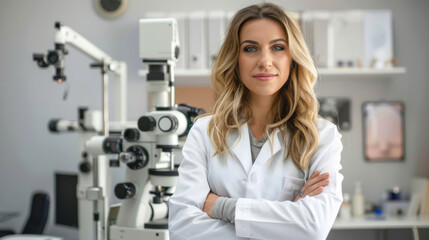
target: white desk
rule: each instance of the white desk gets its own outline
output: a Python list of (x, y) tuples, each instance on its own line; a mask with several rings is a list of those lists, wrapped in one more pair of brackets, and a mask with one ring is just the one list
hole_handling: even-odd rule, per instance
[(25, 234), (21, 235), (18, 234), (14, 235), (9, 235), (2, 238), (0, 238), (0, 240), (63, 240), (63, 238), (50, 236), (44, 235), (35, 235)]
[(367, 216), (362, 218), (352, 218), (347, 220), (341, 219), (337, 219), (334, 224), (332, 229), (336, 230), (349, 229), (412, 229), (414, 240), (419, 240), (418, 228), (429, 228), (429, 217), (399, 217), (381, 218), (377, 218), (374, 216)]

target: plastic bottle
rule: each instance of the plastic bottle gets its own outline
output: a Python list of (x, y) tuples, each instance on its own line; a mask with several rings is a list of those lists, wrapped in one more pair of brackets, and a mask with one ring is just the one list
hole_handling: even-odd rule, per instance
[(340, 211), (340, 218), (346, 220), (351, 218), (351, 212), (350, 195), (348, 193), (344, 193), (343, 198), (343, 202)]
[(363, 217), (365, 212), (365, 205), (364, 198), (362, 194), (361, 185), (360, 181), (356, 182), (356, 186), (352, 204), (353, 208), (353, 216), (356, 217)]

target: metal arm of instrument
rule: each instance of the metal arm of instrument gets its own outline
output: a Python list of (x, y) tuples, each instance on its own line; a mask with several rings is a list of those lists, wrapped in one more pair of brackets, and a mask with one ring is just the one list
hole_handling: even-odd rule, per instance
[(125, 62), (115, 60), (93, 44), (71, 28), (67, 26), (61, 25), (58, 21), (55, 25), (57, 31), (54, 40), (55, 44), (60, 44), (64, 45), (68, 44), (74, 47), (82, 52), (99, 63), (107, 65), (107, 69), (115, 74), (118, 81), (115, 81), (114, 89), (116, 89), (116, 94), (119, 96), (120, 100), (115, 102), (115, 112), (117, 117), (121, 122), (125, 122), (127, 113), (126, 110), (127, 103), (126, 96), (126, 77), (127, 79), (126, 73), (127, 69)]
[(110, 70), (119, 74), (118, 70), (119, 62), (113, 59), (108, 55), (71, 28), (60, 23), (56, 21), (55, 26), (57, 30), (54, 41), (57, 44), (69, 44), (73, 46), (96, 61), (98, 62), (102, 62), (108, 65)]

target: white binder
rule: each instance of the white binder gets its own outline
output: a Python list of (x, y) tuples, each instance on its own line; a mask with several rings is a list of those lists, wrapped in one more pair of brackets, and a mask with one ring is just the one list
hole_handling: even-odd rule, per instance
[(372, 67), (380, 69), (388, 67), (392, 67), (393, 50), (393, 46), (392, 13), (390, 10), (378, 10), (376, 11), (369, 11), (364, 13), (364, 50), (365, 54), (364, 63), (365, 66)]
[(189, 31), (188, 50), (189, 55), (188, 56), (188, 63), (190, 69), (206, 69), (208, 64), (207, 63), (207, 38), (207, 28), (206, 24), (207, 20), (207, 14), (204, 12), (191, 12), (189, 18), (188, 26)]
[(333, 36), (331, 24), (331, 14), (326, 11), (309, 11), (303, 13), (301, 17), (302, 30), (305, 40), (315, 63), (317, 67), (323, 67), (321, 68), (331, 67), (335, 67), (335, 63), (333, 57), (334, 52), (333, 51)]
[[(336, 12), (332, 14), (331, 23), (333, 33), (332, 40), (328, 39), (330, 45), (332, 43), (333, 55), (333, 64), (328, 64), (328, 67), (351, 67), (356, 67), (360, 64), (357, 63), (364, 58), (363, 34), (363, 11), (357, 10), (350, 10), (346, 11), (342, 11)], [(351, 66), (348, 64), (351, 63)]]
[(224, 12), (220, 11), (211, 11), (208, 15), (208, 39), (207, 37), (208, 43), (208, 65), (209, 69), (211, 67), (214, 60), (216, 58), (221, 45), (223, 43), (225, 35), (225, 29), (226, 15)]
[(334, 67), (334, 63), (332, 57), (332, 46), (329, 45), (331, 39), (332, 42), (332, 36), (330, 28), (330, 24), (329, 13), (321, 13), (319, 17), (313, 21), (313, 48), (314, 60), (318, 67)]

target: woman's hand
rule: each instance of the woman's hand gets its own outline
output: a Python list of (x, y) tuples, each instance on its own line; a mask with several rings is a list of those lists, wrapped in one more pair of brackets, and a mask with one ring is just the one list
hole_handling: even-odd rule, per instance
[(213, 218), (212, 213), (212, 209), (216, 200), (220, 197), (219, 196), (211, 192), (208, 194), (203, 207), (203, 211), (207, 213), (209, 217)]
[(308, 195), (309, 196), (314, 196), (318, 195), (323, 192), (323, 187), (327, 186), (329, 183), (329, 173), (320, 174), (320, 172), (319, 171), (315, 171), (310, 177), (301, 190), (300, 194), (297, 195), (294, 201), (295, 202), (299, 199), (304, 197)]

